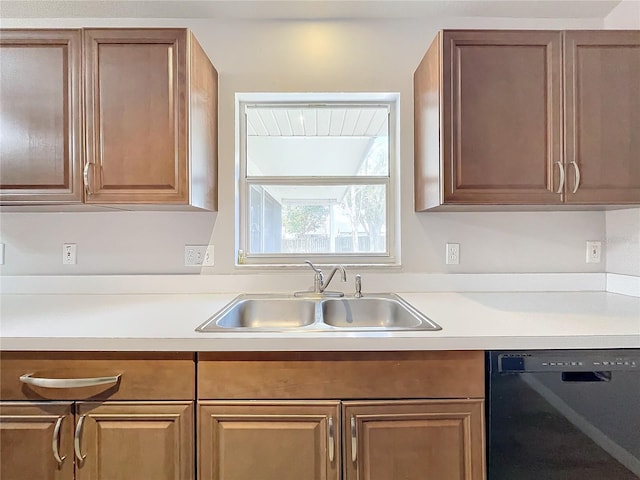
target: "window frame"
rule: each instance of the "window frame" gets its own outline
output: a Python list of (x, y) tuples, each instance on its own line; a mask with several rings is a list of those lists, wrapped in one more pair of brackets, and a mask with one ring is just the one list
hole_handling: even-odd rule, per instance
[[(347, 266), (400, 267), (400, 228), (399, 224), (400, 212), (399, 184), (400, 180), (399, 157), (399, 115), (400, 93), (236, 93), (235, 202), (235, 266), (244, 268), (249, 267), (290, 267), (294, 265), (304, 265), (305, 259), (319, 265), (340, 264)], [(388, 108), (388, 147), (389, 155), (388, 176), (302, 177), (269, 176), (251, 177), (247, 176), (247, 106), (285, 107), (342, 106), (352, 107), (365, 106), (379, 106)], [(253, 185), (298, 185), (313, 186), (336, 185), (386, 185), (386, 252), (376, 253), (361, 253), (357, 252), (339, 253), (247, 253), (251, 236), (249, 221), (250, 191)]]

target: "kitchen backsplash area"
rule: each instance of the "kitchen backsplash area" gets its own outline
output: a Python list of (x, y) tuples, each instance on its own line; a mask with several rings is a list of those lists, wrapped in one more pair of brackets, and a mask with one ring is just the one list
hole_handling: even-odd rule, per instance
[[(2, 18), (3, 28), (146, 27), (187, 27), (192, 29), (219, 72), (219, 204), (218, 213), (192, 212), (6, 212), (0, 213), (0, 240), (4, 245), (4, 264), (0, 266), (2, 276), (25, 275), (232, 274), (256, 274), (256, 270), (235, 267), (235, 92), (400, 92), (400, 137), (398, 152), (400, 160), (399, 217), (402, 267), (392, 269), (390, 273), (614, 273), (640, 276), (640, 208), (610, 211), (442, 212), (415, 213), (413, 203), (413, 73), (437, 31), (442, 28), (560, 29), (640, 28), (640, 21), (629, 24), (637, 5), (626, 0), (604, 20), (597, 18), (534, 19), (470, 17), (454, 17), (432, 21), (425, 19), (351, 19), (316, 21), (306, 20), (172, 19)], [(214, 267), (184, 267), (184, 245), (215, 245)], [(602, 262), (585, 263), (586, 241), (602, 241)], [(445, 265), (445, 243), (460, 243), (460, 265)], [(62, 265), (62, 244), (77, 244), (77, 265)]]

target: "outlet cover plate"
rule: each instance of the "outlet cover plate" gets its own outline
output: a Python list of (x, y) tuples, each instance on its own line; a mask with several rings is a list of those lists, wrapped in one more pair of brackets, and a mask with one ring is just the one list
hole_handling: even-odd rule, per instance
[(202, 266), (206, 252), (206, 246), (202, 245), (185, 245), (184, 250), (184, 266)]
[(460, 244), (456, 243), (446, 243), (446, 264), (451, 265), (458, 265), (460, 261)]

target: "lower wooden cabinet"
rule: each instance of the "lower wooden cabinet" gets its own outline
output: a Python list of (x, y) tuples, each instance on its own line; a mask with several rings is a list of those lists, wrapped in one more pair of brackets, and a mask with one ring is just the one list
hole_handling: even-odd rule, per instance
[(422, 401), (344, 402), (343, 417), (346, 428), (344, 468), (346, 480), (386, 480), (391, 479), (414, 480), (434, 479), (451, 480), (468, 480), (484, 478), (483, 417), (483, 400), (426, 400)]
[(485, 480), (484, 407), (484, 353), (477, 351), (447, 351), (397, 352), (221, 352), (199, 353), (197, 374), (198, 480)]
[(483, 399), (462, 400), (359, 401), (331, 402), (300, 401), (240, 402), (200, 402), (199, 407), (199, 480), (290, 480), (307, 479), (312, 480), (387, 480), (392, 479), (415, 480), (433, 479), (452, 480), (484, 480)]
[(336, 401), (330, 402), (246, 402), (203, 402), (199, 404), (199, 478), (209, 480), (321, 480), (340, 480), (340, 403)]
[(195, 478), (194, 429), (195, 369), (193, 354), (174, 352), (161, 353), (53, 352), (0, 352), (0, 480), (191, 480)]
[(193, 402), (157, 402), (153, 403), (131, 402), (96, 403), (82, 402), (77, 405), (76, 415), (79, 434), (79, 450), (75, 455), (82, 455), (82, 462), (76, 457), (76, 480), (131, 480), (142, 479), (165, 480), (193, 480)]
[(0, 480), (74, 480), (73, 442), (74, 426), (73, 404), (69, 402), (0, 402)]
[(0, 402), (0, 479), (5, 480), (132, 480), (144, 479), (163, 480), (193, 480), (193, 402), (187, 402), (25, 402)]

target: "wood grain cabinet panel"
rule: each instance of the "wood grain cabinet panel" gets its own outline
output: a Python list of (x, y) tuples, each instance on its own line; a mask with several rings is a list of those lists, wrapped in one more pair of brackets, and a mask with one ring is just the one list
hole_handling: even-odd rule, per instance
[(264, 480), (339, 480), (341, 471), (340, 454), (340, 410), (338, 401), (328, 402), (221, 402), (204, 401), (199, 404), (199, 480), (253, 480), (257, 478)]
[(415, 125), (415, 174), (416, 210), (423, 210), (444, 204), (531, 204), (560, 203), (561, 197), (556, 192), (558, 170), (553, 168), (561, 162), (561, 33), (552, 31), (521, 32), (505, 31), (446, 31), (439, 34), (414, 75)]
[(82, 422), (80, 451), (85, 458), (76, 464), (76, 480), (124, 480), (143, 479), (166, 480), (192, 480), (194, 467), (193, 428), (193, 402), (108, 402), (104, 403), (80, 402), (77, 407), (78, 422)]
[(415, 158), (415, 210), (422, 211), (436, 208), (457, 209), (479, 205), (496, 209), (506, 205), (526, 206), (609, 205), (640, 204), (640, 90), (640, 31), (444, 31), (439, 33), (414, 74)]
[(458, 480), (480, 480), (485, 478), (483, 400), (448, 400), (424, 401), (350, 402), (345, 402), (343, 408), (344, 423), (350, 427), (345, 438), (345, 480), (384, 480), (393, 479), (414, 480), (435, 479)]
[(74, 480), (73, 440), (74, 430), (74, 419), (71, 402), (0, 402), (0, 478), (8, 480)]
[(564, 55), (565, 101), (565, 143), (567, 170), (567, 202), (575, 204), (640, 204), (640, 30), (634, 31), (569, 31), (565, 33)]
[(86, 29), (84, 33), (84, 46), (88, 180), (87, 204), (165, 204), (187, 205), (206, 210), (217, 210), (217, 73), (193, 35), (186, 29)]
[(186, 29), (104, 29), (73, 30), (0, 30), (0, 71), (2, 86), (0, 90), (0, 166), (2, 170), (0, 189), (0, 205), (7, 206), (62, 205), (71, 203), (90, 204), (93, 209), (217, 210), (217, 174), (218, 136), (217, 132), (218, 82), (217, 71), (192, 33)]
[(81, 98), (81, 30), (0, 30), (0, 204), (7, 205), (65, 203), (82, 203), (82, 121)]
[[(158, 353), (120, 352), (0, 352), (1, 371), (0, 390), (0, 478), (10, 480), (136, 480), (140, 479), (169, 480), (193, 480), (195, 471), (194, 434), (195, 365), (193, 354), (177, 352)], [(94, 385), (75, 386), (80, 382)]]
[[(199, 480), (241, 480), (258, 478), (266, 480), (314, 479), (375, 480), (404, 479), (485, 480), (484, 441), (484, 358), (482, 352), (435, 352), (301, 352), (199, 353), (198, 384), (198, 462)], [(434, 398), (415, 396), (432, 394)]]

